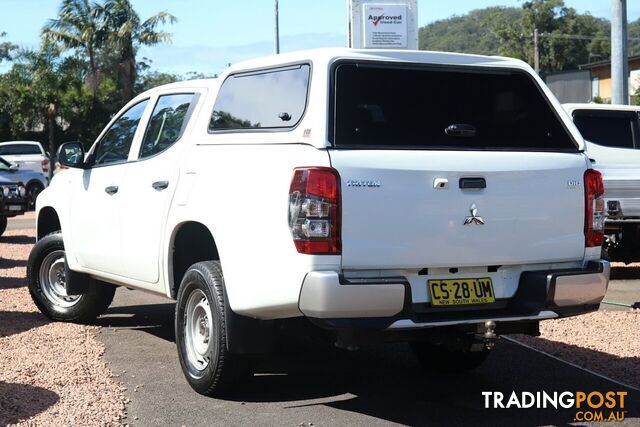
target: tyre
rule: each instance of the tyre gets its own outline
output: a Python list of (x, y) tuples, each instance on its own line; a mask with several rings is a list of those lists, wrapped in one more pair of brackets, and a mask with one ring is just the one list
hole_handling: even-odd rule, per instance
[(29, 184), (26, 190), (27, 194), (28, 201), (28, 205), (29, 209), (34, 209), (36, 204), (36, 200), (39, 194), (43, 191), (44, 187), (39, 183), (31, 183), (33, 184)]
[(27, 279), (29, 291), (35, 304), (44, 315), (53, 320), (71, 322), (90, 322), (106, 311), (113, 299), (116, 287), (112, 285), (89, 279), (88, 293), (80, 295), (70, 295), (66, 293), (65, 253), (62, 235), (59, 231), (48, 235), (38, 241), (32, 249), (27, 264)]
[(209, 396), (220, 395), (230, 390), (244, 380), (248, 379), (250, 372), (247, 359), (238, 355), (232, 354), (228, 351), (228, 338), (226, 334), (225, 313), (224, 281), (220, 264), (217, 260), (195, 263), (187, 271), (181, 283), (177, 297), (175, 323), (176, 341), (180, 363), (184, 374), (191, 387), (198, 393)]
[(4, 216), (0, 216), (0, 236), (6, 231), (7, 225), (8, 222), (7, 217)]
[(441, 373), (456, 373), (465, 372), (477, 368), (485, 361), (491, 350), (484, 349), (477, 351), (471, 351), (471, 343), (460, 348), (451, 349), (443, 345), (437, 345), (427, 342), (413, 342), (411, 347), (415, 356), (425, 371)]

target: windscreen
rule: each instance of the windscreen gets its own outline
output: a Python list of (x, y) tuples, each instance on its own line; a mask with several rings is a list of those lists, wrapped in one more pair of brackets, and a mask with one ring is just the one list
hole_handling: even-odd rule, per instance
[(577, 151), (576, 145), (532, 78), (524, 72), (513, 70), (502, 71), (465, 68), (402, 68), (380, 65), (342, 64), (336, 68), (334, 102), (334, 145), (338, 147), (383, 148), (494, 150)]

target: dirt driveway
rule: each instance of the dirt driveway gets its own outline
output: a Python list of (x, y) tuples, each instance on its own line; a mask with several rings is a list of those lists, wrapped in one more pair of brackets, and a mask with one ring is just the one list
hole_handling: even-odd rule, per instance
[(94, 338), (99, 327), (49, 322), (32, 303), (25, 282), (25, 267), (30, 249), (34, 242), (34, 230), (10, 230), (0, 238), (0, 425), (120, 425), (125, 405), (124, 389), (113, 380), (111, 372), (101, 358), (105, 347)]

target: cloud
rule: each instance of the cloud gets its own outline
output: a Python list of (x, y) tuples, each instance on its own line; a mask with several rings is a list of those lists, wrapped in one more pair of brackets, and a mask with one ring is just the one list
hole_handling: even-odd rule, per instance
[[(163, 45), (150, 48), (146, 47), (141, 48), (138, 57), (145, 57), (152, 60), (152, 69), (170, 73), (185, 74), (192, 71), (209, 75), (220, 73), (231, 63), (236, 63), (244, 60), (274, 54), (274, 41), (262, 41), (245, 45), (223, 47), (219, 46), (190, 45), (186, 46)], [(346, 47), (346, 34), (322, 34), (318, 33), (280, 37), (281, 52), (285, 52), (324, 47)]]

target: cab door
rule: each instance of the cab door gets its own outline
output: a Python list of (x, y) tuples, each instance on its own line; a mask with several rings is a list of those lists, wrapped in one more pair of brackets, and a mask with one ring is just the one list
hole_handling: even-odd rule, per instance
[(122, 202), (122, 239), (123, 267), (128, 278), (149, 284), (148, 288), (153, 289), (159, 280), (160, 250), (164, 228), (170, 204), (177, 185), (180, 155), (185, 145), (185, 131), (198, 103), (199, 95), (198, 91), (184, 91), (186, 92), (161, 94), (153, 101), (154, 105), (141, 142), (135, 149), (137, 161), (131, 164), (125, 173), (126, 184), (121, 194)]
[(134, 104), (123, 112), (108, 128), (90, 151), (87, 159), (91, 167), (82, 172), (82, 180), (74, 180), (72, 191), (72, 207), (70, 214), (73, 225), (70, 229), (76, 259), (82, 267), (101, 273), (122, 276), (126, 274), (122, 261), (121, 206), (125, 170), (128, 166), (129, 155), (136, 138), (140, 138), (139, 127), (148, 104), (148, 99)]

